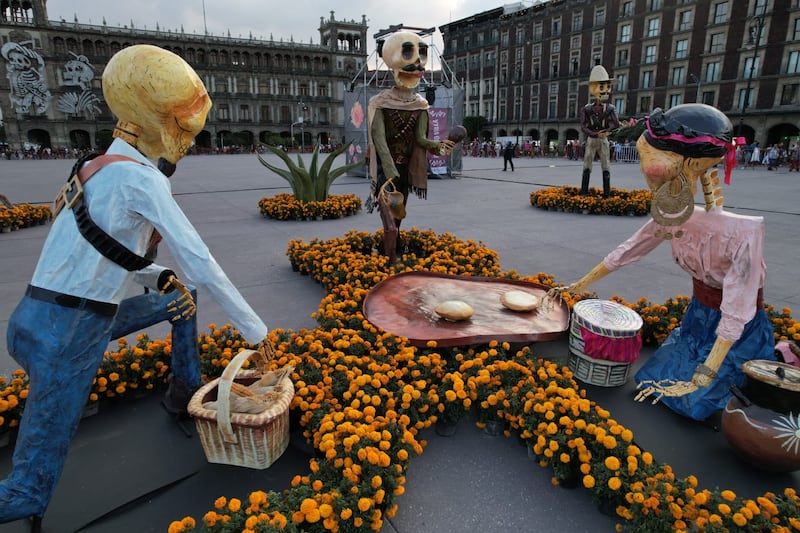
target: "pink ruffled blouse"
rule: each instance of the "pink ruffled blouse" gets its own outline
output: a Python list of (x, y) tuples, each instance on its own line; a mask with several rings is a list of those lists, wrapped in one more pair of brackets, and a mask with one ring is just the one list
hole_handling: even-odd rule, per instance
[(684, 235), (668, 240), (671, 245), (673, 257), (679, 266), (693, 277), (712, 287), (722, 289), (721, 318), (716, 332), (717, 336), (732, 341), (738, 340), (745, 326), (755, 315), (758, 290), (763, 287), (766, 275), (766, 267), (763, 257), (764, 223), (763, 217), (746, 216), (730, 213), (717, 206), (707, 213), (704, 208), (696, 206), (694, 212), (688, 221), (679, 227), (664, 227), (651, 219), (634, 234), (605, 257), (604, 264), (611, 271), (640, 260), (665, 240), (663, 236), (667, 231), (674, 235), (681, 229)]

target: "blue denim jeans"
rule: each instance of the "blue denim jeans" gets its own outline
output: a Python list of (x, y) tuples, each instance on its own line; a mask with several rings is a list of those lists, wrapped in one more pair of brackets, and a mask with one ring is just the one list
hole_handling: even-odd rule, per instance
[[(112, 326), (111, 339), (121, 338), (131, 333), (174, 318), (180, 311), (169, 311), (170, 304), (178, 295), (177, 291), (163, 295), (158, 292), (151, 292), (128, 298), (122, 301)], [(171, 372), (193, 390), (201, 385), (198, 345), (197, 343), (198, 333), (196, 314), (187, 319), (180, 318), (172, 323), (172, 337)], [(187, 286), (196, 302), (197, 294), (194, 287)]]
[[(36, 515), (44, 515), (62, 471), (71, 442), (75, 434), (92, 387), (92, 383), (110, 341), (171, 318), (179, 311), (169, 311), (169, 304), (177, 294), (149, 293), (123, 300), (115, 317), (105, 317), (86, 310), (68, 308), (24, 297), (11, 316), (7, 332), (8, 348), (11, 355), (29, 376), (30, 385), (13, 456), (13, 469), (9, 476), (0, 482), (0, 524)], [(172, 372), (194, 388), (200, 384), (196, 318), (192, 317), (172, 322)]]

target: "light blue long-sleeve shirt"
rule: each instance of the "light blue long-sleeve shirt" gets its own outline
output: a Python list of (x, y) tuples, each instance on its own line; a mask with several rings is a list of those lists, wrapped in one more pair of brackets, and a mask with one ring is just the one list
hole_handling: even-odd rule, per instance
[[(172, 196), (170, 182), (151, 161), (121, 139), (115, 139), (106, 153), (128, 156), (142, 163), (122, 161), (105, 166), (86, 183), (84, 190), (85, 202), (95, 224), (139, 256), (145, 254), (153, 228), (157, 229), (178, 265), (190, 282), (201, 289), (220, 305), (248, 342), (257, 344), (267, 335), (267, 328), (228, 278)], [(32, 278), (31, 285), (67, 294), (104, 302), (118, 303), (125, 298), (133, 282), (152, 286), (152, 280), (163, 268), (154, 265), (136, 273), (129, 272), (103, 256), (80, 234), (72, 211), (65, 208), (54, 220)]]

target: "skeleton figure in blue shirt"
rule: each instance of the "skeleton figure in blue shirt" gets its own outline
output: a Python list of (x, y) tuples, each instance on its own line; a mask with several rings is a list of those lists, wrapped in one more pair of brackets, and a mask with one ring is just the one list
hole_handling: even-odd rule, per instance
[[(219, 304), (248, 342), (264, 347), (267, 342), (267, 327), (234, 287), (173, 198), (168, 178), (204, 126), (211, 102), (202, 81), (187, 63), (169, 51), (151, 45), (134, 45), (113, 55), (102, 76), (105, 100), (118, 119), (113, 142), (105, 154), (77, 167), (57, 203), (65, 205), (55, 217), (28, 289), (9, 320), (7, 335), (10, 354), (30, 376), (30, 389), (17, 440), (11, 474), (0, 483), (0, 523), (31, 517), (33, 530), (38, 529), (51, 498), (104, 353), (110, 340), (163, 320), (173, 320), (172, 377), (164, 404), (173, 412), (184, 411), (193, 390), (200, 385), (199, 361), (197, 357), (193, 286), (204, 291)], [(172, 271), (153, 264), (147, 253), (159, 238), (170, 250), (177, 264), (193, 285), (185, 288)], [(126, 298), (136, 283), (154, 289), (147, 294)]]

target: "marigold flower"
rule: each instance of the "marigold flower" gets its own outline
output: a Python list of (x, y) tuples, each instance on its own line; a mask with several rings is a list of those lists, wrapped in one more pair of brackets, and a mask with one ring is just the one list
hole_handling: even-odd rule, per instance
[(593, 476), (589, 475), (585, 475), (583, 478), (583, 484), (585, 488), (590, 489), (594, 487), (595, 485), (595, 480)]
[(364, 497), (363, 497), (358, 500), (358, 507), (360, 511), (365, 512), (372, 506), (372, 500), (368, 498)]
[(217, 519), (217, 514), (213, 511), (209, 511), (204, 515), (203, 520), (205, 524), (209, 527), (213, 527), (216, 523)]
[(618, 477), (614, 476), (608, 480), (608, 487), (612, 490), (618, 490), (621, 486), (621, 481)]
[(605, 459), (604, 463), (607, 468), (612, 471), (620, 470), (620, 463), (618, 458), (614, 456), (609, 456)]

